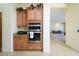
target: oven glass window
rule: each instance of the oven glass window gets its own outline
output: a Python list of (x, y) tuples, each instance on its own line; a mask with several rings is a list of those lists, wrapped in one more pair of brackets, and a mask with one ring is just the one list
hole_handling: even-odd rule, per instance
[(30, 38), (30, 32), (29, 34), (29, 41), (40, 41), (40, 33), (34, 33), (34, 38)]
[(30, 31), (31, 30), (35, 30), (39, 29), (40, 30), (41, 29), (40, 26), (29, 26)]

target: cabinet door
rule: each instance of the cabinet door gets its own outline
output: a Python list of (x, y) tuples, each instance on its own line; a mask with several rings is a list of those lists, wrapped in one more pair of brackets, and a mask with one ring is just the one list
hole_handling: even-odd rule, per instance
[(42, 20), (43, 18), (43, 12), (42, 8), (36, 8), (35, 11), (35, 19), (38, 20)]
[(35, 20), (35, 9), (28, 9), (27, 12), (27, 20)]
[(35, 45), (35, 50), (39, 50), (42, 51), (43, 49), (43, 48), (42, 44), (39, 44)]
[(23, 37), (20, 41), (20, 49), (22, 50), (26, 50), (27, 48), (27, 43), (26, 39), (23, 39)]
[(19, 50), (17, 51), (22, 50), (27, 50), (27, 41), (28, 39), (26, 35), (15, 35), (14, 38), (14, 50)]
[(23, 25), (22, 22), (22, 18), (23, 20), (22, 15), (22, 11), (17, 11), (17, 26), (22, 26)]
[(43, 50), (42, 45), (43, 44), (37, 43), (28, 43), (28, 50), (33, 50), (33, 51), (37, 50), (38, 51), (42, 51)]
[(23, 15), (22, 26), (26, 26), (27, 24), (27, 13), (25, 9), (23, 12)]
[(14, 39), (14, 50), (19, 50), (20, 48), (19, 43), (20, 45), (19, 40), (20, 39), (15, 38)]
[(35, 50), (35, 47), (33, 43), (28, 43), (28, 50)]

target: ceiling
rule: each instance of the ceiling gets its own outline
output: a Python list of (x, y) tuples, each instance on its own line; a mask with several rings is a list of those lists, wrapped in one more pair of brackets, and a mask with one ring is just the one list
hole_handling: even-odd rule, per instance
[(35, 6), (38, 4), (36, 3), (16, 3), (16, 4), (17, 9), (19, 7), (23, 7), (25, 10), (27, 6), (28, 7), (32, 4)]
[(51, 8), (50, 17), (51, 21), (56, 22), (64, 22), (65, 20), (65, 8)]
[(58, 7), (65, 8), (66, 7), (66, 3), (50, 3), (50, 7)]

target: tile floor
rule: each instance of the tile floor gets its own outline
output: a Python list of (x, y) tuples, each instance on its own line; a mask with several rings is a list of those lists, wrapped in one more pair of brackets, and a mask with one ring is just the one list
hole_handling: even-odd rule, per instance
[(64, 39), (63, 41), (64, 37), (65, 36), (59, 35), (57, 36), (51, 36), (51, 52), (49, 53), (45, 53), (38, 51), (16, 51), (12, 53), (7, 52), (5, 53), (0, 53), (0, 56), (79, 56), (79, 52), (74, 51), (73, 49), (69, 48), (64, 44)]

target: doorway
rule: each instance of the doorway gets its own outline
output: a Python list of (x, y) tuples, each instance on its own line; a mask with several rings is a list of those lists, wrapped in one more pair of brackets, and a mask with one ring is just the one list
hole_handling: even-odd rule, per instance
[(0, 52), (2, 52), (2, 13), (0, 11)]
[[(51, 15), (50, 13), (50, 20), (51, 18), (50, 23), (50, 32), (51, 44), (53, 43), (60, 45), (58, 44), (60, 44), (64, 45), (62, 44), (65, 44), (65, 8), (62, 8), (52, 7), (50, 10)], [(54, 45), (55, 44), (53, 44), (53, 45)]]

